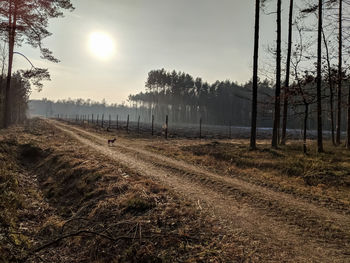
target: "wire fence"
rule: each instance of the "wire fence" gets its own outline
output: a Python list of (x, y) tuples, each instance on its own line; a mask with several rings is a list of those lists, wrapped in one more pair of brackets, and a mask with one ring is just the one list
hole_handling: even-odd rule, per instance
[[(118, 115), (114, 116), (96, 115), (77, 115), (73, 116), (61, 115), (58, 114), (55, 118), (79, 125), (89, 126), (110, 131), (124, 130), (128, 133), (134, 133), (153, 136), (163, 136), (166, 138), (211, 139), (250, 139), (250, 127), (242, 127), (230, 125), (210, 125), (203, 123), (201, 118), (198, 123), (192, 124), (170, 123), (167, 114), (163, 123), (156, 122), (153, 115), (150, 122), (142, 122), (139, 116), (136, 121), (131, 121), (129, 114), (125, 119), (120, 119)], [(272, 128), (257, 128), (257, 139), (270, 139), (272, 135)], [(303, 137), (302, 130), (296, 129), (287, 129), (288, 139), (302, 140)], [(317, 132), (314, 130), (308, 130), (308, 139), (317, 139)], [(330, 138), (331, 135), (329, 131), (324, 131), (325, 138)]]

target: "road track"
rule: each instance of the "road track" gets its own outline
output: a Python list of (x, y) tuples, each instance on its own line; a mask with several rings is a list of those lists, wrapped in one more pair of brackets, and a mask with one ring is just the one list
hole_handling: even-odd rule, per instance
[(135, 142), (125, 139), (118, 139), (114, 147), (108, 147), (106, 138), (102, 135), (60, 122), (49, 120), (51, 124), (83, 144), (106, 156), (111, 161), (116, 161), (128, 167), (139, 174), (157, 181), (185, 197), (198, 205), (203, 213), (210, 215), (217, 220), (218, 224), (227, 234), (237, 237), (250, 251), (255, 250), (262, 261), (279, 262), (350, 262), (350, 217), (345, 214), (339, 213), (295, 197), (286, 193), (279, 192), (238, 179), (214, 173), (196, 166), (145, 150), (139, 141)]

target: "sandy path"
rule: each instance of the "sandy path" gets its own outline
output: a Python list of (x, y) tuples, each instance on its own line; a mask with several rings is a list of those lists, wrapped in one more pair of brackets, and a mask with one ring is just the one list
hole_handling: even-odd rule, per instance
[(227, 233), (237, 237), (240, 241), (244, 240), (244, 245), (249, 247), (249, 251), (256, 250), (257, 255), (264, 251), (262, 261), (270, 260), (274, 262), (284, 261), (293, 262), (350, 262), (350, 218), (346, 216), (298, 199), (287, 194), (278, 192), (259, 186), (245, 182), (235, 178), (230, 178), (204, 170), (195, 166), (147, 151), (129, 141), (119, 140), (115, 147), (107, 147), (105, 138), (100, 135), (72, 126), (61, 123), (49, 121), (54, 125), (77, 140), (114, 160), (127, 166), (140, 174), (157, 180), (180, 193), (197, 204), (204, 213), (211, 215), (217, 219), (219, 224)]

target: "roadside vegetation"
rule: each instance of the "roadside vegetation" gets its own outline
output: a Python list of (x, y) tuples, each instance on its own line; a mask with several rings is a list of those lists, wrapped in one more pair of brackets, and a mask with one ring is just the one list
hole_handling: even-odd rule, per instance
[(177, 138), (166, 140), (161, 137), (152, 137), (147, 134), (133, 133), (128, 133), (123, 130), (109, 132), (97, 127), (84, 125), (85, 129), (90, 129), (108, 138), (116, 134), (118, 138), (144, 149), (206, 168), (212, 171), (232, 177), (236, 177), (259, 185), (268, 187), (279, 191), (288, 193), (328, 206), (345, 211), (350, 211), (350, 153), (346, 148), (334, 146), (331, 141), (325, 141), (325, 153), (318, 153), (315, 141), (307, 140), (308, 154), (303, 154), (303, 145), (299, 141), (291, 140), (285, 145), (281, 145), (275, 149), (271, 148), (268, 140), (260, 140), (256, 151), (249, 150), (249, 139), (225, 139), (221, 140), (205, 139), (198, 140)]
[(35, 261), (64, 262), (174, 262), (175, 260), (193, 262), (213, 260), (222, 261), (243, 258), (244, 254), (233, 252), (234, 244), (226, 244), (226, 249), (223, 253), (222, 233), (213, 226), (211, 219), (200, 214), (199, 209), (170, 190), (147, 178), (142, 177), (127, 168), (115, 163), (107, 162), (104, 156), (100, 156), (41, 121), (30, 121), (25, 127), (13, 127), (0, 133), (0, 160), (1, 164), (0, 183), (0, 205), (2, 212), (0, 216), (0, 262)]
[(325, 152), (321, 154), (317, 153), (316, 145), (311, 141), (309, 142), (310, 152), (306, 155), (301, 152), (302, 146), (298, 141), (292, 141), (287, 144), (276, 149), (269, 148), (269, 142), (265, 141), (260, 142), (256, 151), (249, 150), (249, 140), (229, 140), (217, 141), (209, 140), (198, 143), (191, 140), (183, 141), (164, 143), (149, 143), (146, 147), (150, 150), (205, 167), (219, 173), (223, 173), (232, 177), (238, 177), (251, 182), (308, 199), (314, 202), (323, 203), (324, 205), (347, 211), (350, 207), (350, 153), (344, 148), (335, 147), (329, 142), (326, 143)]

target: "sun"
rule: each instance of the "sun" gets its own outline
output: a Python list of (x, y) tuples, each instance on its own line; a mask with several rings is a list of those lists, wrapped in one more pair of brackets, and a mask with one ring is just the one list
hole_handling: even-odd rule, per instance
[(89, 48), (92, 54), (101, 59), (105, 60), (112, 57), (114, 55), (115, 51), (115, 44), (113, 39), (108, 34), (101, 32), (94, 32), (90, 34), (89, 39)]

